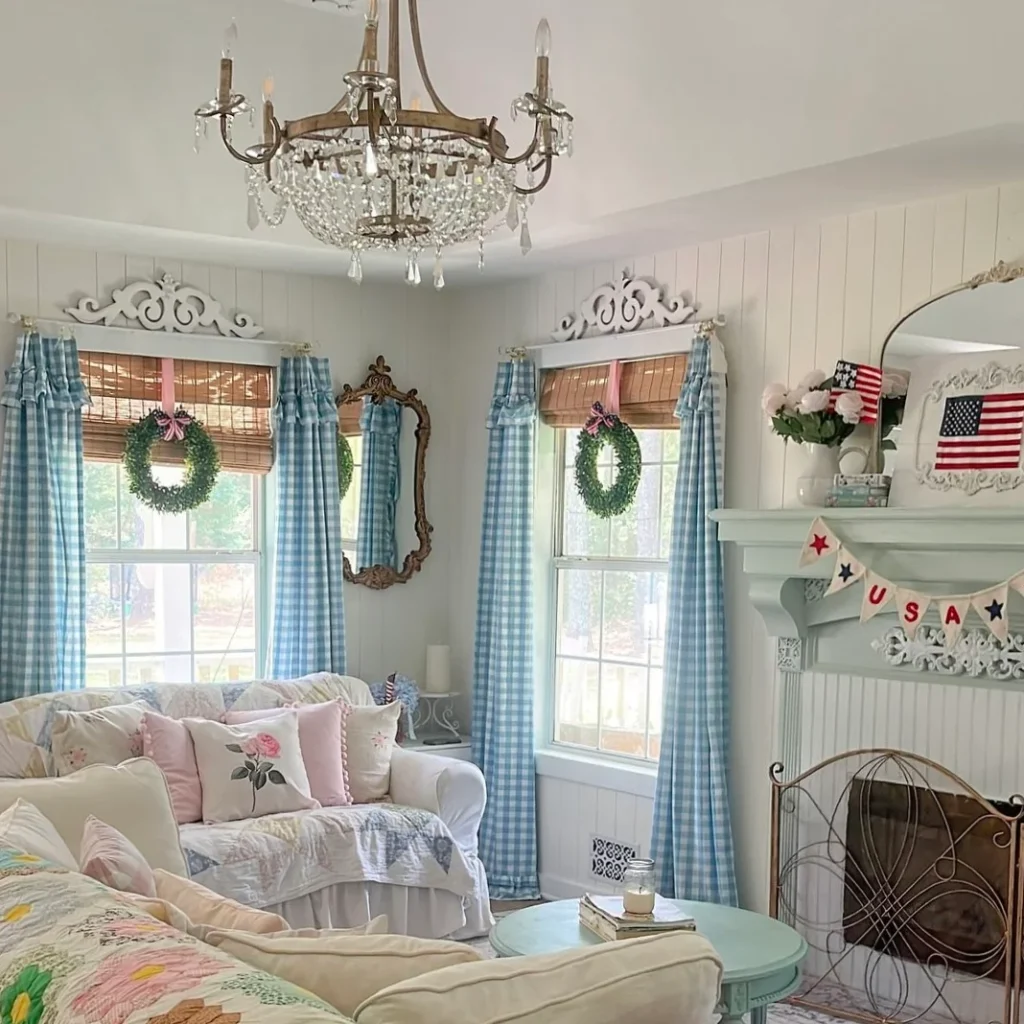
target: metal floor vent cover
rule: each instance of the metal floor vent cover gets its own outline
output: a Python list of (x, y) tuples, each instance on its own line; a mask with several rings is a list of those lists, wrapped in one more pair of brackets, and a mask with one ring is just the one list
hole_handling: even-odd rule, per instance
[(637, 847), (620, 842), (610, 837), (591, 836), (591, 876), (616, 883), (621, 883), (627, 862), (639, 856), (639, 851)]

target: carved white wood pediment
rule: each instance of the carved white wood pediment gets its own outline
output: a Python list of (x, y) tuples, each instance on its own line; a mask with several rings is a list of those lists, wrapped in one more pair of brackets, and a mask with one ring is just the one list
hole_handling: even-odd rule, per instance
[(104, 305), (95, 297), (83, 297), (76, 307), (65, 308), (65, 312), (81, 323), (113, 325), (120, 316), (148, 330), (191, 334), (201, 328), (215, 327), (222, 335), (250, 339), (264, 333), (262, 329), (249, 314), (237, 313), (232, 317), (223, 312), (221, 303), (206, 292), (191, 286), (183, 285), (170, 275), (165, 274), (157, 281), (140, 280), (112, 291), (110, 303)]
[(620, 281), (607, 283), (598, 288), (581, 304), (578, 312), (564, 315), (551, 337), (556, 341), (568, 341), (582, 338), (586, 334), (612, 334), (633, 331), (643, 326), (659, 328), (684, 323), (696, 314), (696, 309), (679, 296), (666, 299), (664, 286), (640, 277), (633, 277), (629, 271), (624, 270)]

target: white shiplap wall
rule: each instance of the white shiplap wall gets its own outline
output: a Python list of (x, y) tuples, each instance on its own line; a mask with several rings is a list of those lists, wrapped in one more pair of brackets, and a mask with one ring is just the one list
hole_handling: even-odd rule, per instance
[[(212, 293), (227, 309), (249, 312), (264, 326), (264, 339), (292, 343), (312, 341), (316, 354), (329, 356), (336, 385), (361, 383), (372, 360), (383, 352), (399, 387), (416, 387), (430, 410), (433, 430), (427, 461), (427, 508), (435, 527), (433, 552), (411, 584), (377, 592), (351, 585), (345, 591), (349, 671), (372, 681), (396, 670), (417, 678), (424, 674), (426, 645), (447, 642), (448, 603), (427, 598), (429, 593), (446, 593), (448, 582), (450, 463), (443, 455), (450, 445), (452, 422), (445, 403), (446, 382), (447, 312), (432, 289), (414, 290), (400, 284), (355, 286), (343, 278), (303, 276), (180, 262), (147, 256), (107, 252), (0, 239), (0, 316), (11, 312), (65, 320), (63, 309), (86, 294), (107, 297), (111, 288), (163, 272)], [(0, 367), (9, 366), (13, 353), (16, 327), (0, 323)]]
[[(696, 300), (703, 313), (724, 313), (729, 323), (722, 335), (729, 358), (727, 505), (770, 509), (793, 502), (804, 453), (768, 434), (758, 403), (765, 382), (795, 381), (814, 366), (830, 370), (838, 357), (877, 359), (887, 331), (898, 315), (931, 294), (989, 267), (998, 259), (1024, 258), (1024, 184), (1011, 184), (809, 223), (784, 226), (756, 234), (599, 264), (460, 294), (452, 311), (456, 422), (451, 458), (461, 467), (461, 490), (453, 508), (460, 549), (452, 559), (452, 634), (454, 665), (468, 675), (471, 656), (479, 528), (486, 450), (484, 423), (498, 347), (545, 340), (559, 317), (626, 266)], [(747, 598), (735, 550), (728, 550), (727, 565), (732, 667), (732, 775), (734, 823), (742, 902), (757, 909), (766, 906), (768, 807), (767, 766), (772, 758), (777, 684), (772, 647)], [(590, 811), (573, 811), (610, 799), (574, 782), (552, 792), (545, 779), (540, 791), (541, 873), (562, 879), (585, 864), (579, 845), (589, 841)], [(882, 689), (862, 689), (864, 703), (857, 721), (837, 719), (828, 742), (853, 746), (877, 726), (880, 738), (887, 738), (889, 707), (917, 704), (920, 683), (878, 683)], [(951, 741), (959, 750), (966, 735), (985, 735), (991, 711), (987, 699), (960, 695), (970, 709)], [(649, 813), (622, 813), (619, 838), (647, 845)], [(839, 692), (836, 676), (809, 676), (805, 682), (822, 701)], [(805, 713), (807, 728), (827, 727)], [(987, 759), (999, 758), (998, 750), (987, 744)], [(954, 686), (949, 693), (974, 693)]]

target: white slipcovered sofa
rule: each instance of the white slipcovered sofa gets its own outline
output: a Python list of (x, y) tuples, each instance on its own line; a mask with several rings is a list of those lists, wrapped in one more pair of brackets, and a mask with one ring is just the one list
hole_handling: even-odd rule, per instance
[[(484, 778), (473, 764), (396, 748), (391, 761), (390, 802), (302, 811), (218, 824), (182, 824), (179, 834), (191, 877), (209, 888), (246, 904), (277, 912), (294, 927), (352, 927), (385, 913), (394, 932), (429, 938), (466, 938), (486, 934), (492, 923), (486, 877), (477, 852), (477, 834), (485, 803)], [(227, 710), (260, 710), (292, 703), (306, 704), (341, 698), (360, 706), (374, 703), (368, 687), (359, 679), (320, 672), (297, 680), (218, 684), (149, 684), (120, 689), (96, 689), (31, 696), (0, 704), (0, 778), (29, 778), (55, 775), (49, 736), (57, 710), (86, 710), (141, 700), (167, 717), (219, 719)]]

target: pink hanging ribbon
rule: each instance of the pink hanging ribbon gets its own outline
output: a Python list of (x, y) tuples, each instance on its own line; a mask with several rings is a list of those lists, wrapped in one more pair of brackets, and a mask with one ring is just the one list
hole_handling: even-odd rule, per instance
[(618, 416), (620, 409), (621, 370), (621, 363), (617, 360), (612, 360), (609, 367), (605, 398), (603, 405), (605, 410), (613, 416)]
[(192, 417), (182, 410), (175, 412), (175, 393), (174, 362), (172, 358), (162, 358), (161, 363), (161, 411), (156, 412), (155, 418), (158, 425), (163, 431), (163, 441), (180, 441), (184, 439), (185, 429), (192, 421)]

